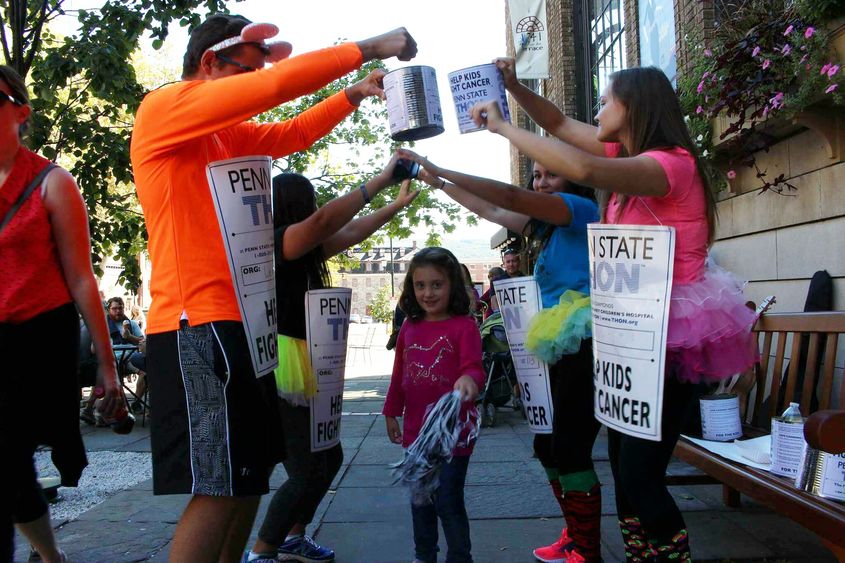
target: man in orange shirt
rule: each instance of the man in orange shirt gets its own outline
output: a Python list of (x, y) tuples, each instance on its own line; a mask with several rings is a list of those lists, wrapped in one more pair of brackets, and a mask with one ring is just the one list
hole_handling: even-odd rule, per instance
[(130, 150), (137, 191), (146, 219), (152, 268), (152, 304), (148, 317), (148, 361), (153, 419), (151, 433), (155, 494), (193, 493), (177, 527), (170, 553), (171, 561), (237, 561), (250, 532), (260, 496), (268, 491), (269, 472), (283, 456), (281, 441), (269, 431), (279, 427), (275, 385), (273, 375), (257, 377), (244, 327), (206, 171), (211, 163), (258, 154), (278, 158), (309, 147), (349, 114), (366, 96), (381, 95), (381, 70), (286, 122), (259, 124), (247, 120), (286, 101), (314, 91), (372, 59), (394, 57), (407, 61), (416, 55), (416, 44), (404, 27), (374, 38), (288, 58), (292, 47), (285, 42), (266, 43), (279, 30), (271, 24), (253, 24), (241, 16), (213, 15), (192, 31), (184, 61), (182, 81), (148, 93), (137, 113)]

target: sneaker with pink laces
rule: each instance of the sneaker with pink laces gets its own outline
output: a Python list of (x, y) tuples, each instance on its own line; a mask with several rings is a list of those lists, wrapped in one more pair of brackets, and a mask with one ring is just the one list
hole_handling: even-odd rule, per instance
[(567, 553), (571, 552), (574, 548), (574, 542), (568, 535), (567, 528), (564, 528), (560, 537), (556, 542), (548, 546), (537, 548), (532, 552), (535, 558), (543, 563), (568, 563), (569, 561)]

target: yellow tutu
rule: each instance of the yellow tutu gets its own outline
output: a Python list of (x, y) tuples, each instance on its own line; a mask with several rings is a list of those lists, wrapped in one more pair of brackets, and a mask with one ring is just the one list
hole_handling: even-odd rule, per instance
[(536, 356), (550, 365), (556, 363), (563, 355), (576, 353), (580, 348), (582, 340), (590, 338), (592, 334), (591, 300), (589, 296), (573, 290), (568, 290), (561, 295), (558, 305), (542, 310), (533, 317), (530, 323), (526, 340), (526, 348)]
[(275, 377), (278, 395), (294, 406), (309, 406), (311, 400), (316, 394), (316, 381), (310, 361), (307, 344), (305, 340), (279, 334), (278, 339), (278, 350), (279, 364), (275, 371)]

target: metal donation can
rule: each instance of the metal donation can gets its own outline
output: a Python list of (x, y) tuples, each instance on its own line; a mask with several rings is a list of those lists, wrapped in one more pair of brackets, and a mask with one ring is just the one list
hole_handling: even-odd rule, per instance
[(841, 501), (845, 501), (845, 453), (835, 454), (817, 450), (805, 445), (795, 484), (798, 488), (820, 497)]
[(444, 132), (442, 113), (434, 68), (427, 66), (409, 66), (392, 71), (386, 74), (383, 78), (391, 137), (398, 141), (413, 141), (432, 137)]
[(701, 397), (700, 402), (702, 433), (704, 440), (723, 441), (730, 441), (742, 437), (742, 431), (739, 408), (739, 400), (736, 394), (718, 394)]
[(449, 73), (449, 83), (461, 133), (480, 131), (487, 127), (475, 125), (470, 116), (470, 110), (476, 103), (497, 99), (502, 115), (507, 122), (510, 118), (504, 81), (501, 71), (493, 63), (474, 66)]

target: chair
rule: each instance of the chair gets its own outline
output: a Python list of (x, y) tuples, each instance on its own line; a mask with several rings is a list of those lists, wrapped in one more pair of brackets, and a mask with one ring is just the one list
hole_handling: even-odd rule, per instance
[(368, 355), (370, 363), (372, 360), (370, 349), (376, 333), (377, 327), (375, 326), (368, 326), (366, 333), (360, 342), (352, 343), (348, 344), (348, 349), (353, 351), (352, 359), (351, 363), (355, 363), (358, 351), (362, 351), (362, 354), (366, 362)]
[(149, 408), (148, 399), (149, 385), (142, 396), (137, 395), (136, 392), (127, 385), (127, 381), (132, 374), (129, 372), (128, 367), (131, 356), (138, 351), (138, 346), (123, 344), (119, 344), (113, 346), (117, 367), (118, 375), (124, 394), (127, 392), (137, 401), (142, 405), (142, 422), (141, 426), (145, 427), (146, 415)]

